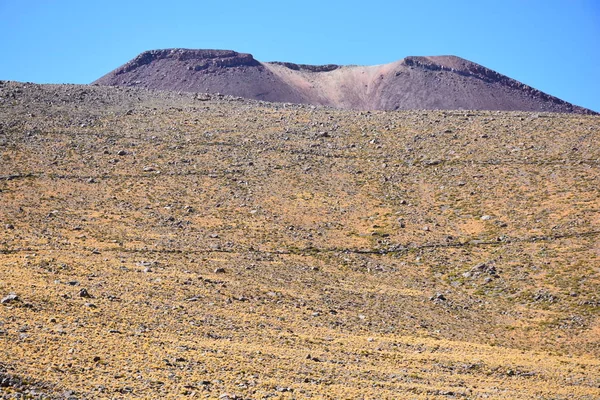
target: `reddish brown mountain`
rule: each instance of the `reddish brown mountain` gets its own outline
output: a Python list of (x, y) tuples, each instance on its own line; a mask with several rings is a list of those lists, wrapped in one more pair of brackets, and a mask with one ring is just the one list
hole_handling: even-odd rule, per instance
[(595, 112), (568, 103), (475, 63), (453, 56), (419, 57), (408, 57), (396, 62), (375, 66), (303, 65), (279, 62), (258, 62), (252, 55), (223, 50), (164, 49), (144, 52), (131, 61), (95, 81), (96, 85), (123, 86), (134, 86), (152, 89), (218, 93), (266, 101), (314, 104), (346, 109), (367, 110), (430, 109), (507, 110), (589, 113)]

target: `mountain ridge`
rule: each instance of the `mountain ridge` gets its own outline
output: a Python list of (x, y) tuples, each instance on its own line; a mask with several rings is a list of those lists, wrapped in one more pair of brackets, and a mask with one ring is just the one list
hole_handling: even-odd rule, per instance
[(357, 110), (438, 109), (442, 110), (467, 109), (471, 110), (536, 111), (596, 114), (595, 112), (572, 104), (478, 64), (453, 55), (439, 56), (408, 56), (391, 63), (369, 66), (328, 64), (322, 65), (311, 65), (277, 61), (269, 62), (258, 61), (250, 53), (239, 53), (233, 50), (183, 49), (176, 48), (146, 51), (92, 83), (96, 85), (115, 86), (135, 86), (153, 89), (219, 93), (265, 101), (309, 104)]

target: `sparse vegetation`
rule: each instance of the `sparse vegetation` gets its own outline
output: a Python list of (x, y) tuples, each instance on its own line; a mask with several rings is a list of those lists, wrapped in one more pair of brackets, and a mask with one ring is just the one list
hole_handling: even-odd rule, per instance
[(224, 97), (114, 88), (0, 83), (0, 298), (17, 295), (0, 305), (0, 395), (5, 397), (30, 396), (93, 398), (217, 398), (227, 392), (230, 398), (574, 398), (599, 398), (600, 354), (600, 252), (599, 117), (568, 114), (446, 111), (359, 112), (247, 101)]

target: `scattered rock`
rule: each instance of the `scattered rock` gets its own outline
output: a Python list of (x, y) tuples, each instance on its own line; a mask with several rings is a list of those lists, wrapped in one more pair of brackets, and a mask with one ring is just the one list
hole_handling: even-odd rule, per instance
[(22, 300), (15, 294), (9, 294), (1, 300), (0, 299), (0, 304), (7, 304), (16, 302), (20, 302)]
[(430, 300), (433, 301), (446, 301), (447, 299), (444, 295), (440, 293), (436, 293), (434, 296), (430, 297)]
[(224, 393), (219, 396), (219, 400), (241, 400), (242, 398), (234, 394), (226, 393)]
[(93, 296), (86, 290), (88, 289), (82, 288), (79, 292), (79, 296), (83, 298), (93, 298)]
[(466, 278), (471, 278), (476, 277), (483, 274), (486, 274), (493, 277), (498, 277), (497, 271), (494, 265), (490, 263), (480, 263), (475, 266), (468, 271), (461, 275)]
[(215, 274), (222, 274), (226, 272), (224, 268), (220, 267), (218, 269), (217, 267), (214, 271)]

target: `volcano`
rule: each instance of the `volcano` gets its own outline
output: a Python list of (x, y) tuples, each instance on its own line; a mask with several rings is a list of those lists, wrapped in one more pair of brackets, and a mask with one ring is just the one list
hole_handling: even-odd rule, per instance
[(95, 85), (140, 87), (151, 89), (209, 93), (218, 93), (263, 101), (308, 104), (355, 110), (404, 110), (419, 109), (442, 110), (488, 110), (553, 112), (595, 114), (595, 112), (569, 103), (480, 65), (456, 56), (410, 56), (391, 63), (371, 66), (307, 65), (284, 62), (260, 62), (251, 55), (228, 50), (163, 49), (144, 52), (132, 60), (95, 81)]

